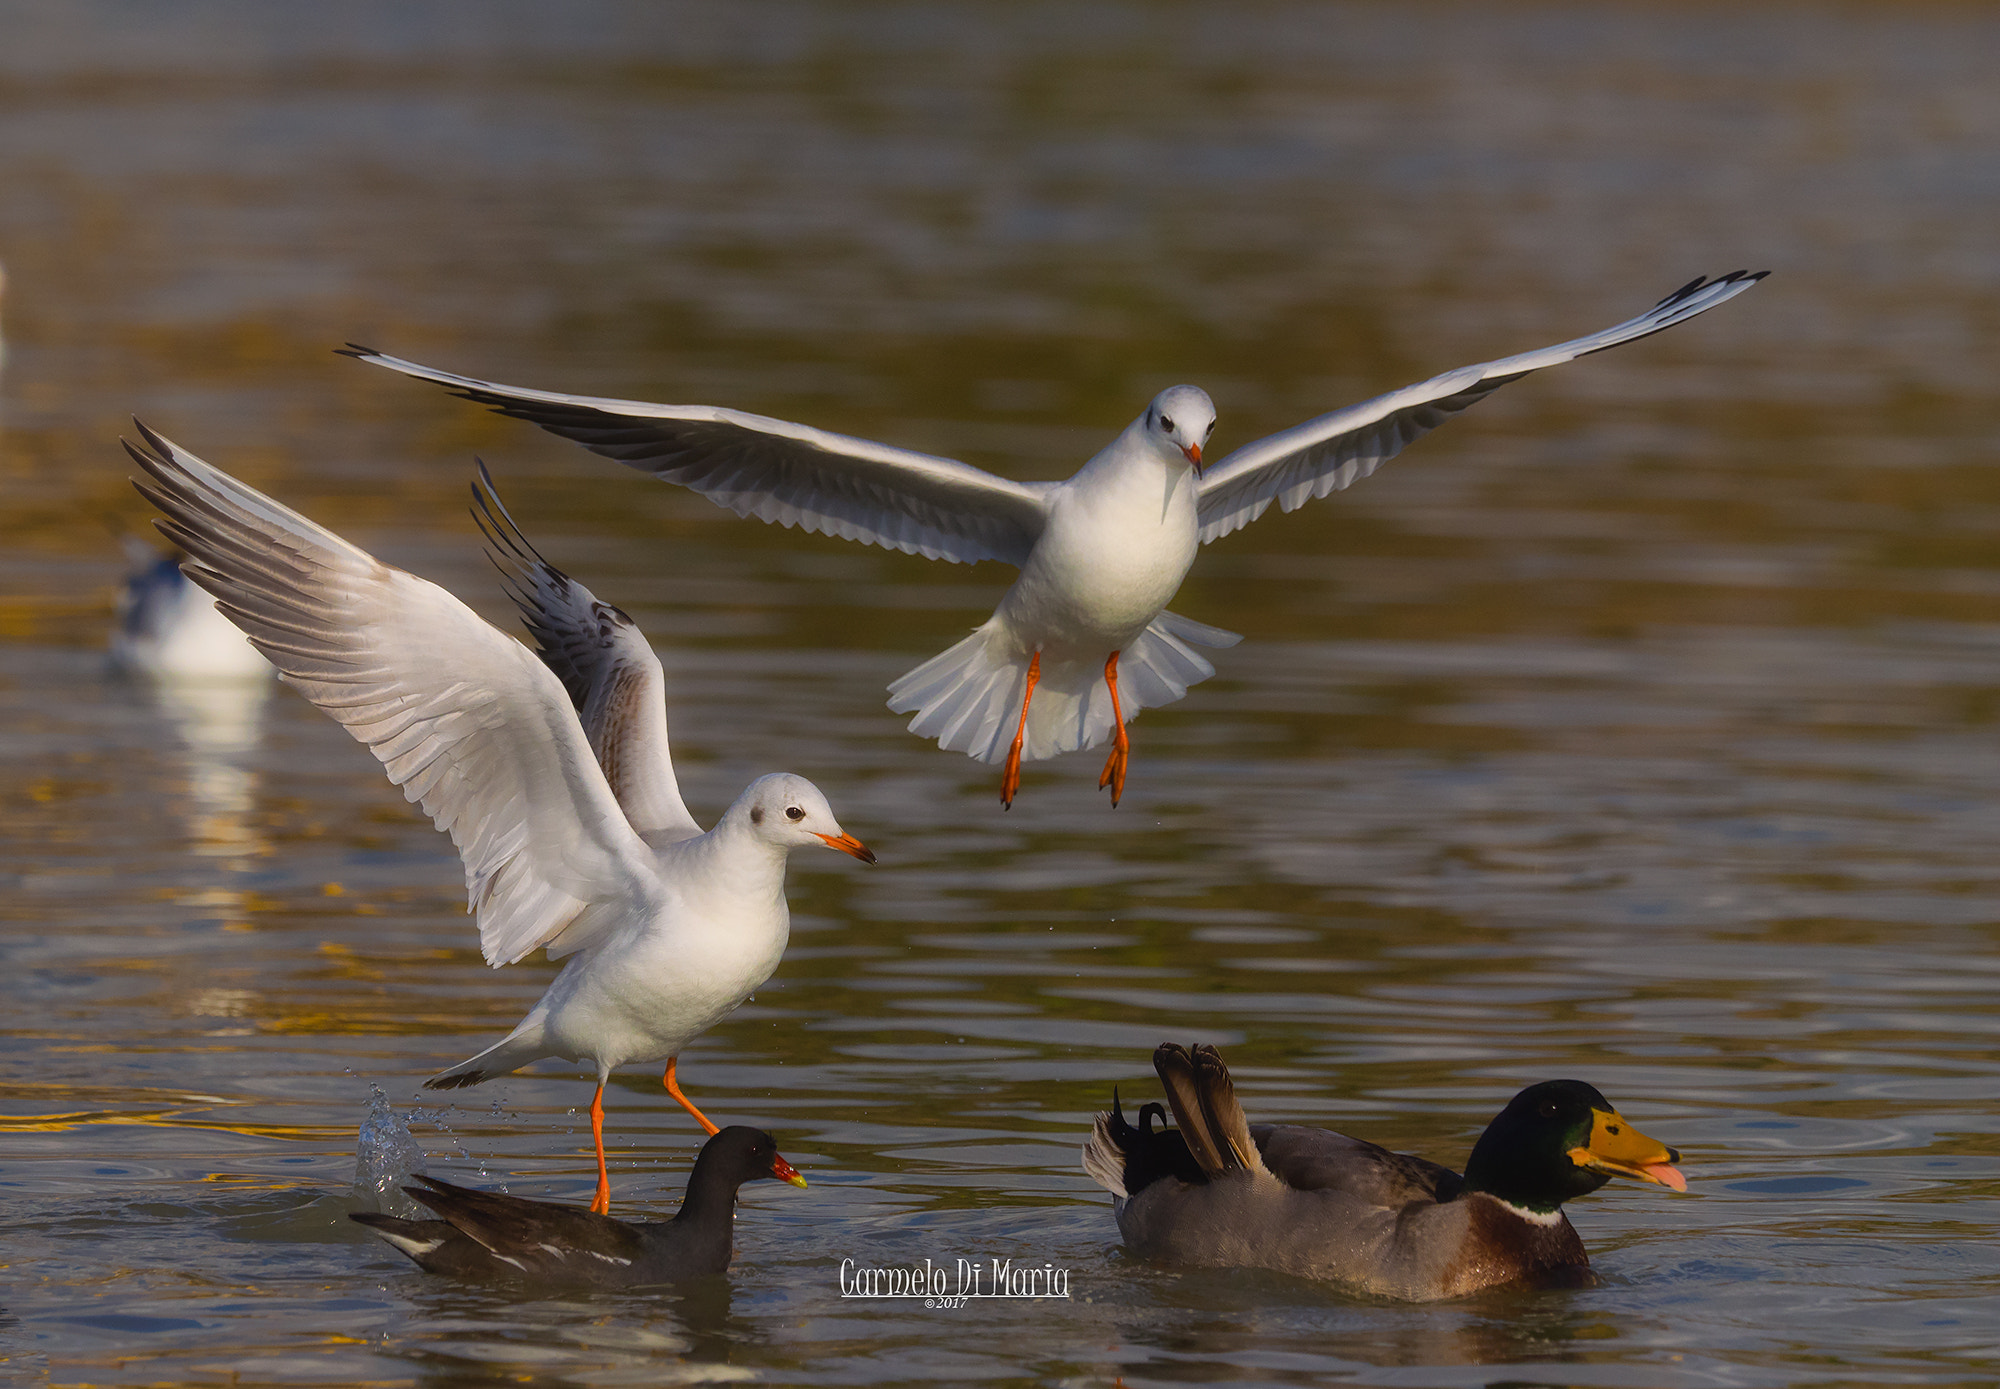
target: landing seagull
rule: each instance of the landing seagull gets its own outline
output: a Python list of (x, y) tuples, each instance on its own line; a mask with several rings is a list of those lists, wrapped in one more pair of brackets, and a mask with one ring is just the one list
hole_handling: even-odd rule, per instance
[(787, 857), (798, 847), (829, 846), (872, 864), (875, 855), (840, 827), (819, 789), (795, 774), (768, 774), (751, 783), (711, 830), (703, 833), (681, 799), (669, 757), (662, 667), (631, 621), (539, 557), (517, 530), (481, 469), (475, 515), (514, 577), (514, 591), (542, 653), (501, 633), (438, 586), (391, 567), (140, 425), (146, 447), (125, 446), (153, 480), (135, 484), (165, 515), (157, 527), (190, 555), (185, 569), (294, 687), (372, 750), (392, 779), (459, 847), (486, 962), (498, 968), (541, 949), (570, 961), (519, 1025), (504, 1040), (425, 1083), (439, 1090), (473, 1085), (547, 1057), (594, 1061), (598, 1080), (590, 1111), (599, 1177), (592, 1211), (609, 1211), (602, 1100), (609, 1073), (622, 1063), (666, 1061), (665, 1088), (712, 1136), (719, 1130), (677, 1087), (677, 1053), (746, 999), (778, 966), (790, 932), (783, 886)]
[(658, 404), (523, 389), (441, 371), (350, 344), (343, 354), (446, 386), (459, 396), (536, 424), (610, 458), (700, 493), (737, 514), (956, 562), (1003, 560), (1021, 571), (990, 619), (965, 639), (891, 683), (891, 710), (913, 713), (911, 731), (990, 764), (1004, 761), (1001, 802), (1009, 807), (1019, 787), (1019, 764), (1114, 741), (1099, 782), (1119, 802), (1130, 750), (1124, 725), (1143, 708), (1174, 702), (1215, 669), (1194, 647), (1231, 647), (1241, 637), (1166, 611), (1201, 546), (1258, 518), (1274, 500), (1287, 512), (1367, 476), (1417, 437), (1498, 388), (1531, 372), (1649, 336), (1726, 302), (1765, 276), (1738, 271), (1713, 280), (1697, 278), (1634, 319), (1584, 338), (1454, 371), (1295, 426), (1203, 464), (1216, 413), (1207, 393), (1189, 384), (1171, 387), (1067, 482), (1015, 482), (956, 461), (720, 407)]

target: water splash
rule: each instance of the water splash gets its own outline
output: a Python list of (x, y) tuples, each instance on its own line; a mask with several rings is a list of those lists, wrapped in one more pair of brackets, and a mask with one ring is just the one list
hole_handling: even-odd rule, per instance
[(423, 1218), (430, 1213), (401, 1192), (401, 1182), (427, 1166), (426, 1156), (403, 1120), (396, 1114), (383, 1090), (371, 1084), (368, 1111), (358, 1130), (357, 1162), (354, 1188), (362, 1208), (406, 1217)]

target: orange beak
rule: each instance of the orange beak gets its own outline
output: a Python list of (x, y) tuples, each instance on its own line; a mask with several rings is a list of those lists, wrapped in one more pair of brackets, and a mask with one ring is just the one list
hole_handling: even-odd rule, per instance
[(1199, 443), (1184, 446), (1183, 451), (1193, 466), (1197, 476), (1201, 475), (1203, 470), (1202, 463), (1202, 451)]
[(773, 1176), (801, 1188), (806, 1188), (808, 1184), (800, 1173), (780, 1155), (773, 1158), (772, 1171)]
[(876, 855), (860, 841), (852, 836), (845, 834), (834, 836), (813, 832), (830, 847), (841, 851), (871, 865), (877, 862)]
[(1686, 1179), (1672, 1164), (1680, 1159), (1679, 1153), (1638, 1131), (1616, 1111), (1594, 1110), (1592, 1133), (1587, 1145), (1570, 1150), (1567, 1156), (1579, 1166), (1605, 1174), (1661, 1184), (1679, 1192), (1687, 1191)]

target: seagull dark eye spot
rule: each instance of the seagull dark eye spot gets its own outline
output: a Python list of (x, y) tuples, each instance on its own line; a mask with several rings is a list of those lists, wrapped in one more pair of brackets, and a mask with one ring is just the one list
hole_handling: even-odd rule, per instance
[(800, 806), (792, 806), (787, 808), (786, 812), (787, 818), (796, 823), (805, 817), (805, 811)]
[(1162, 431), (1170, 434), (1174, 432), (1175, 427), (1171, 418), (1164, 415), (1159, 416), (1159, 425)]
[(762, 806), (754, 806), (750, 812), (750, 818), (753, 825), (757, 825), (761, 824), (764, 814)]

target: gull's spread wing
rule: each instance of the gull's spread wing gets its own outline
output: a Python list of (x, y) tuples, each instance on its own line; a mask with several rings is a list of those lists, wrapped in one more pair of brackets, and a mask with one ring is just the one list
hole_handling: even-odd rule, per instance
[(544, 559), (523, 534), (500, 499), (482, 462), (474, 488), (473, 514), (546, 665), (562, 680), (600, 767), (633, 830), (655, 843), (673, 842), (703, 833), (682, 800), (670, 757), (664, 673), (658, 658), (634, 622), (622, 610), (596, 599), (590, 591)]
[(557, 939), (594, 902), (659, 896), (652, 854), (628, 824), (593, 756), (561, 683), (526, 646), (486, 623), (444, 590), (377, 559), (139, 425), (148, 448), (126, 447), (154, 481), (137, 486), (169, 518), (157, 524), (191, 556), (185, 568), (294, 686), (375, 753), (390, 777), (452, 837), (461, 854), (485, 956), (492, 965), (508, 964)]
[(1457, 370), (1320, 417), (1237, 449), (1206, 470), (1199, 484), (1198, 509), (1201, 542), (1206, 543), (1249, 524), (1275, 500), (1287, 512), (1367, 476), (1418, 437), (1500, 387), (1531, 372), (1649, 336), (1698, 315), (1749, 289), (1768, 272), (1736, 272), (1711, 280), (1698, 278), (1636, 318), (1592, 335), (1561, 344)]
[(446, 386), (455, 394), (582, 444), (594, 452), (699, 493), (741, 515), (935, 558), (963, 562), (993, 559), (1020, 566), (1043, 529), (1047, 483), (1017, 483), (960, 462), (735, 410), (569, 395), (508, 386), (448, 373), (349, 344), (342, 354)]

